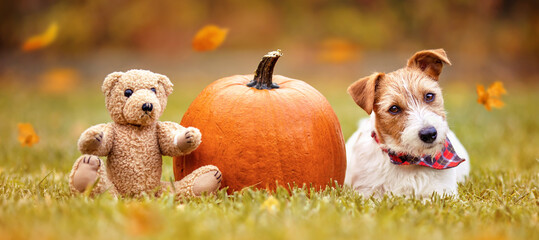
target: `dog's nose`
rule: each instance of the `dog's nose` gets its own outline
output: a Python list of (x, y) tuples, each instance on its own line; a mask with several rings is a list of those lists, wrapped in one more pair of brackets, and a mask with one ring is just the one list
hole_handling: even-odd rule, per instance
[(153, 109), (153, 104), (149, 103), (144, 103), (142, 106), (142, 110), (146, 112), (151, 112)]
[(435, 141), (437, 137), (437, 131), (434, 127), (430, 126), (422, 129), (419, 131), (419, 137), (423, 142), (427, 143), (431, 143)]

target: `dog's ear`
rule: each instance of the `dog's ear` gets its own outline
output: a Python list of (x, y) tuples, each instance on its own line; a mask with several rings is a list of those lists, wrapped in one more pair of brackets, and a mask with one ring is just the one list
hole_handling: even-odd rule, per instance
[(374, 106), (374, 99), (376, 86), (378, 83), (385, 75), (384, 73), (375, 73), (371, 75), (360, 79), (355, 82), (348, 87), (347, 92), (351, 95), (353, 99), (356, 103), (358, 105), (363, 109), (370, 115), (372, 111)]
[(158, 76), (158, 83), (162, 85), (165, 91), (165, 94), (167, 97), (172, 93), (173, 89), (173, 85), (169, 79), (169, 78), (164, 75), (159, 74), (155, 74)]
[(103, 93), (107, 96), (109, 95), (111, 91), (114, 86), (118, 81), (120, 77), (125, 73), (121, 72), (114, 72), (109, 74), (108, 74), (103, 83), (101, 88)]
[(415, 68), (419, 69), (429, 76), (435, 80), (438, 80), (439, 76), (442, 72), (443, 64), (444, 63), (451, 65), (451, 64), (444, 50), (442, 49), (434, 49), (430, 50), (426, 50), (420, 51), (416, 53), (408, 60), (407, 67), (411, 68)]

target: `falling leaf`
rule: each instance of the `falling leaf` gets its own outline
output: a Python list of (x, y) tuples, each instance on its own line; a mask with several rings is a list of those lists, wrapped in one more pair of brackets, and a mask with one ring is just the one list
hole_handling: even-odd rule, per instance
[(492, 84), (485, 90), (484, 86), (480, 84), (477, 85), (476, 89), (478, 96), (477, 102), (485, 106), (485, 107), (489, 112), (493, 107), (497, 108), (500, 108), (504, 106), (504, 102), (500, 99), (501, 95), (507, 94), (502, 82), (501, 81), (497, 81)]
[(318, 59), (323, 62), (336, 63), (342, 63), (347, 62), (353, 60), (358, 57), (359, 53), (358, 46), (346, 39), (338, 38), (331, 38), (323, 41), (320, 46), (318, 55)]
[(225, 39), (228, 33), (228, 29), (219, 27), (214, 25), (207, 25), (200, 29), (197, 33), (193, 39), (192, 45), (194, 50), (199, 51), (210, 51), (215, 49), (221, 45)]
[(488, 89), (489, 90), (487, 90), (490, 96), (497, 97), (502, 97), (500, 96), (507, 93), (504, 87), (503, 88), (503, 84), (501, 81), (497, 81), (490, 85)]
[(268, 197), (263, 203), (260, 208), (261, 210), (265, 210), (272, 214), (276, 213), (279, 209), (279, 203), (277, 199), (272, 196)]
[(130, 235), (135, 236), (146, 236), (157, 232), (161, 230), (163, 226), (162, 218), (155, 209), (150, 208), (147, 204), (135, 202), (127, 205), (126, 220), (126, 230)]
[(22, 50), (26, 52), (28, 52), (40, 49), (45, 47), (49, 45), (56, 39), (58, 31), (58, 24), (54, 22), (49, 25), (49, 26), (46, 31), (38, 35), (35, 35), (27, 39), (22, 46)]
[(65, 93), (69, 92), (75, 88), (80, 81), (80, 76), (79, 72), (75, 69), (67, 68), (54, 68), (45, 72), (40, 76), (41, 84), (41, 90), (48, 93)]
[(35, 132), (33, 126), (29, 123), (18, 123), (18, 132), (19, 132), (18, 136), (18, 140), (22, 146), (28, 146), (30, 147), (35, 144), (39, 142), (39, 137)]

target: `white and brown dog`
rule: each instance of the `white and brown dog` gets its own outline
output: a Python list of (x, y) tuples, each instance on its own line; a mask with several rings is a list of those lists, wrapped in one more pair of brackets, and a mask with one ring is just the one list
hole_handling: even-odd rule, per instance
[(357, 104), (369, 114), (370, 118), (361, 120), (358, 129), (346, 143), (348, 163), (346, 173), (345, 183), (365, 196), (390, 194), (423, 197), (429, 196), (433, 193), (452, 195), (457, 194), (458, 182), (463, 181), (468, 174), (470, 167), (468, 154), (453, 132), (448, 128), (441, 89), (438, 83), (438, 79), (443, 67), (443, 63), (450, 64), (444, 49), (418, 51), (409, 59), (406, 67), (390, 73), (376, 73), (355, 82), (348, 88), (348, 92)]

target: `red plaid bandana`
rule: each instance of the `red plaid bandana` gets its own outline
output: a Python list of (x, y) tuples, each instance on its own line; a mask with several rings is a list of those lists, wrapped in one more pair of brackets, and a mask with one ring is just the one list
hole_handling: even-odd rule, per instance
[[(415, 165), (424, 166), (439, 170), (451, 168), (458, 166), (461, 163), (465, 161), (465, 159), (461, 159), (456, 153), (451, 143), (447, 137), (444, 144), (444, 146), (441, 151), (433, 157), (429, 155), (423, 155), (419, 157), (408, 155), (404, 153), (397, 153), (390, 150), (391, 149), (382, 148), (382, 151), (386, 152), (389, 156), (392, 163), (398, 165)], [(371, 135), (376, 142), (379, 143), (378, 139), (374, 130)]]

